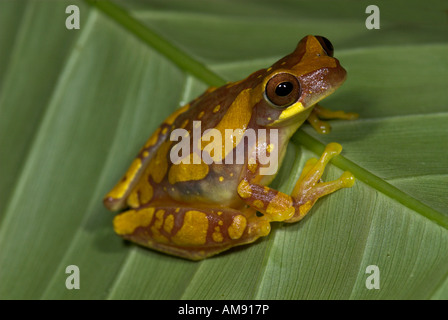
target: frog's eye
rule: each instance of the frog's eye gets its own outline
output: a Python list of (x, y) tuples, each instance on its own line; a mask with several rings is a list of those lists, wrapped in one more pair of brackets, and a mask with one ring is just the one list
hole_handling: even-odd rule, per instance
[(267, 83), (265, 91), (265, 95), (270, 102), (277, 107), (285, 108), (296, 102), (300, 98), (301, 94), (301, 89), (300, 84), (298, 80), (294, 75), (287, 73), (280, 73), (273, 76)]
[(327, 38), (320, 36), (315, 36), (328, 56), (333, 57), (334, 52), (334, 48), (332, 44)]

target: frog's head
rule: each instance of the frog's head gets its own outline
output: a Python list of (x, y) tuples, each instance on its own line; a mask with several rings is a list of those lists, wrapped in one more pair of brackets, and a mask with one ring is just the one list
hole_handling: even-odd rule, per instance
[(261, 74), (265, 75), (261, 84), (258, 88), (263, 91), (263, 99), (259, 100), (256, 106), (257, 110), (257, 124), (275, 127), (281, 127), (299, 125), (305, 121), (315, 104), (335, 91), (344, 81), (346, 77), (346, 72), (337, 59), (333, 57), (333, 47), (330, 41), (324, 37), (308, 35), (299, 42), (295, 51), (275, 63)]

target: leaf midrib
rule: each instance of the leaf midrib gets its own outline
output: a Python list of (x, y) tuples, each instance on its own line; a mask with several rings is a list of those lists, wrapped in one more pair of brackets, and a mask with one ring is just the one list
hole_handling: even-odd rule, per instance
[(221, 86), (225, 81), (224, 79), (212, 71), (180, 49), (176, 47), (166, 39), (160, 36), (132, 17), (123, 9), (117, 5), (107, 1), (101, 1), (85, 0), (88, 4), (95, 6), (111, 18), (117, 23), (129, 31), (145, 43), (149, 45), (154, 49), (159, 52), (183, 70), (193, 75), (207, 84), (214, 86)]

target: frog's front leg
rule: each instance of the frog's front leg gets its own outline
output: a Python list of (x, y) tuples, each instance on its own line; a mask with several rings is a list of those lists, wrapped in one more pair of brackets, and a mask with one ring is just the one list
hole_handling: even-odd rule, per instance
[(243, 179), (238, 186), (238, 194), (247, 204), (260, 212), (264, 214), (265, 219), (269, 221), (282, 221), (291, 223), (301, 220), (311, 208), (318, 199), (339, 189), (353, 186), (355, 180), (353, 176), (350, 172), (344, 172), (338, 180), (327, 182), (321, 182), (320, 180), (326, 166), (331, 159), (342, 151), (342, 147), (336, 143), (330, 143), (326, 147), (324, 152), (319, 160), (314, 158), (307, 161), (300, 177), (296, 183), (291, 196), (268, 187), (252, 183), (246, 179)]
[(330, 132), (331, 128), (330, 124), (327, 122), (320, 119), (327, 119), (325, 120), (333, 119), (352, 120), (357, 119), (359, 115), (355, 113), (340, 111), (333, 111), (325, 108), (318, 104), (316, 104), (310, 114), (307, 120), (318, 133), (325, 134)]
[(156, 250), (193, 260), (200, 260), (226, 250), (234, 246), (252, 242), (262, 236), (266, 236), (270, 231), (270, 225), (268, 221), (260, 219), (256, 216), (256, 211), (250, 208), (241, 211), (230, 208), (198, 208), (173, 205), (163, 206), (149, 206), (121, 213), (114, 218), (114, 229), (116, 233), (126, 239)]

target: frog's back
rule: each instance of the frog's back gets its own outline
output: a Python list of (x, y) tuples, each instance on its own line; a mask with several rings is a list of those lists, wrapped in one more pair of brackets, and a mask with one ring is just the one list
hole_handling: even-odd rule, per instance
[[(236, 191), (245, 162), (246, 156), (239, 157), (238, 160), (244, 159), (237, 163), (233, 152), (225, 149), (225, 130), (239, 130), (251, 126), (252, 110), (247, 106), (249, 97), (243, 93), (248, 85), (243, 81), (218, 88), (211, 88), (202, 95), (188, 104), (186, 111), (176, 116), (157, 149), (140, 180), (148, 184), (146, 188), (152, 189), (152, 201), (162, 201), (168, 198), (183, 203), (202, 203), (217, 204), (225, 206), (237, 206), (242, 203), (238, 196)], [(212, 129), (219, 133), (222, 139), (215, 139), (206, 133)], [(217, 151), (206, 152), (212, 149), (221, 151), (221, 156)], [(228, 165), (232, 156), (232, 165)], [(233, 143), (235, 148), (237, 143)]]

